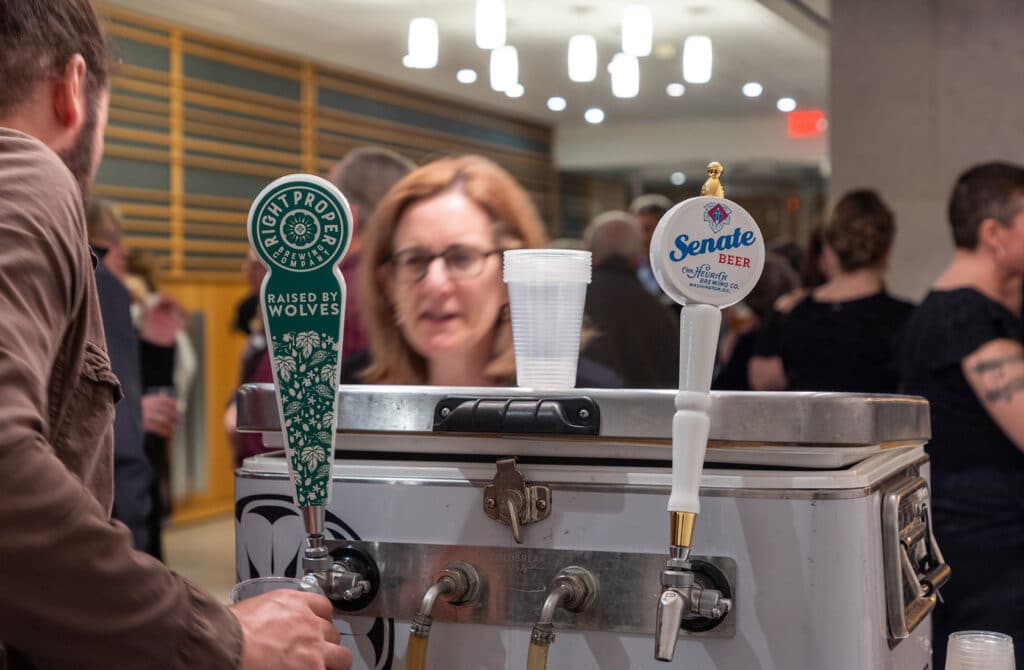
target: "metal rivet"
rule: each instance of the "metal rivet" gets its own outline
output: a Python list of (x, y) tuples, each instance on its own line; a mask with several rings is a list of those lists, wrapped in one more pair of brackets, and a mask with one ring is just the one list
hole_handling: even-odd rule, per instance
[(588, 419), (590, 415), (589, 410), (585, 408), (583, 408), (579, 410), (578, 415), (580, 419)]
[(488, 510), (492, 510), (496, 508), (496, 500), (493, 498), (487, 498), (485, 501), (485, 506)]
[(440, 411), (440, 415), (443, 417), (446, 417), (450, 415), (451, 411), (452, 410), (448, 407), (442, 407)]
[(547, 501), (542, 499), (536, 501), (536, 506), (538, 510), (543, 510), (547, 509)]

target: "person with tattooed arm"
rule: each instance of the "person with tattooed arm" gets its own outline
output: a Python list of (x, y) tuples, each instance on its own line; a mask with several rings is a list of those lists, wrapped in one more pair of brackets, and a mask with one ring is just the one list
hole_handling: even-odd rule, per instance
[(926, 397), (931, 404), (932, 438), (926, 449), (930, 453), (934, 532), (953, 573), (934, 615), (934, 667), (943, 668), (948, 634), (957, 630), (976, 629), (1004, 632), (1016, 638), (1017, 667), (1024, 667), (1024, 581), (1019, 578), (1024, 559), (1024, 331), (1012, 290), (1024, 275), (1024, 167), (1005, 163), (987, 163), (970, 168), (958, 178), (949, 200), (948, 213), (955, 246), (954, 257), (909, 319), (902, 341), (900, 361), (903, 392)]

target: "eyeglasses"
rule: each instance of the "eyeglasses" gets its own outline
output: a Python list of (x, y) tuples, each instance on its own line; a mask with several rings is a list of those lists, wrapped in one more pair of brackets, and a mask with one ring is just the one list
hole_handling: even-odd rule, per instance
[(446, 270), (450, 278), (457, 281), (475, 278), (481, 274), (486, 258), (491, 255), (501, 253), (501, 249), (484, 251), (471, 246), (456, 244), (448, 247), (439, 253), (433, 253), (425, 249), (417, 247), (404, 250), (393, 254), (386, 262), (392, 266), (396, 280), (401, 283), (413, 284), (419, 282), (424, 278), (435, 259), (439, 258), (443, 259)]

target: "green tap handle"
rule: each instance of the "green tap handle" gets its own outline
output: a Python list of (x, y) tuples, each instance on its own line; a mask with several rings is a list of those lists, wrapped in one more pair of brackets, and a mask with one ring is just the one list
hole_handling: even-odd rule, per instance
[(295, 502), (299, 507), (324, 506), (330, 501), (331, 468), (333, 461), (346, 287), (338, 265), (348, 248), (352, 235), (351, 213), (346, 199), (332, 183), (314, 175), (296, 174), (277, 179), (260, 192), (249, 211), (248, 226), (249, 242), (268, 271), (259, 294), (291, 478), (295, 491)]

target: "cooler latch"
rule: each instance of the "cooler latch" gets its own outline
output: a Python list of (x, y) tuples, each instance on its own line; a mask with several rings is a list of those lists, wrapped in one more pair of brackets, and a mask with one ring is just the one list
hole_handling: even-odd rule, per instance
[(485, 514), (491, 519), (510, 526), (516, 543), (522, 544), (521, 530), (522, 526), (546, 519), (551, 513), (551, 489), (544, 485), (528, 485), (523, 475), (516, 466), (516, 458), (512, 458), (500, 459), (496, 462), (497, 472), (492, 482), (485, 487), (483, 503)]
[(938, 589), (950, 578), (951, 570), (942, 555), (932, 531), (930, 509), (930, 495), (927, 482), (923, 477), (915, 476), (900, 480), (883, 493), (882, 508), (883, 553), (890, 647), (894, 646), (907, 637), (934, 608), (938, 597)]

